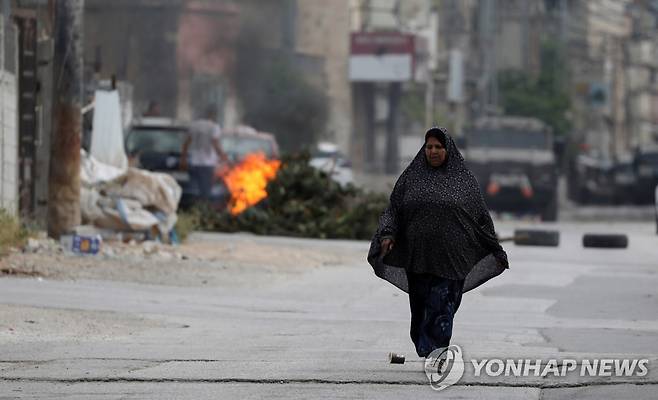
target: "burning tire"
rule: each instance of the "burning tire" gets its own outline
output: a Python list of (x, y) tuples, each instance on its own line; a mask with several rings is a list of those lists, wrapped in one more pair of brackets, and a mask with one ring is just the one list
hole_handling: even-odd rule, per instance
[(587, 248), (627, 248), (628, 244), (628, 239), (627, 235), (621, 234), (584, 234), (583, 237), (583, 246)]
[(514, 244), (522, 246), (540, 246), (555, 247), (559, 246), (559, 241), (560, 235), (558, 231), (544, 230), (538, 230), (520, 229), (514, 231)]

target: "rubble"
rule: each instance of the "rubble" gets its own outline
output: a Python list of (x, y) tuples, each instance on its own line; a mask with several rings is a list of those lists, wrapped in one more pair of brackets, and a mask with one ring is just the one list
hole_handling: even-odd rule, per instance
[[(123, 240), (124, 236), (136, 240), (142, 240), (154, 234), (165, 240), (169, 240), (170, 233), (177, 221), (177, 209), (183, 191), (174, 178), (167, 174), (151, 172), (135, 168), (120, 169), (111, 165), (104, 164), (82, 151), (81, 172), (81, 210), (83, 222), (88, 224), (79, 228), (89, 234), (99, 234), (104, 240), (111, 239)], [(83, 234), (78, 229), (77, 234)]]
[[(54, 240), (50, 238), (43, 238), (43, 235), (37, 235), (36, 237), (32, 237), (28, 238), (26, 244), (20, 249), (24, 253), (51, 253), (62, 252), (61, 246)], [(19, 249), (12, 248), (9, 252), (15, 252), (19, 251)]]
[[(120, 240), (104, 241), (98, 253), (104, 260), (135, 259), (155, 259), (165, 261), (193, 261), (199, 259), (182, 253), (177, 246), (170, 245), (155, 241), (149, 240), (140, 243), (135, 240), (131, 240), (125, 243)], [(26, 255), (30, 254), (48, 256), (53, 260), (59, 262), (63, 260), (60, 256), (75, 256), (79, 257), (82, 254), (66, 250), (61, 244), (54, 240), (37, 234), (36, 236), (28, 239), (25, 245), (21, 248), (12, 248), (8, 249), (8, 254), (11, 255), (19, 253)], [(21, 271), (25, 272), (25, 265), (20, 266), (9, 263), (3, 266), (1, 273), (12, 275), (17, 274), (17, 271)]]
[[(268, 282), (274, 274), (294, 274), (320, 267), (335, 265), (360, 259), (364, 250), (360, 248), (338, 254), (323, 242), (310, 242), (308, 246), (288, 245), (267, 242), (243, 235), (229, 236), (221, 235), (209, 238), (193, 235), (191, 242), (181, 245), (170, 245), (153, 241), (128, 243), (114, 240), (104, 242), (101, 251), (96, 255), (80, 255), (62, 251), (59, 244), (50, 239), (35, 239), (32, 244), (37, 252), (17, 251), (8, 251), (6, 256), (0, 259), (0, 276), (30, 278), (49, 280), (105, 280), (171, 286), (223, 286), (232, 287), (238, 284), (252, 285), (256, 282)], [(236, 275), (242, 276), (240, 281), (236, 283)]]
[(141, 246), (143, 251), (144, 256), (145, 255), (151, 255), (156, 253), (159, 252), (159, 245), (157, 242), (151, 241), (144, 241)]
[[(98, 90), (95, 94), (95, 109), (90, 154), (81, 149), (80, 176), (80, 206), (83, 222), (89, 225), (85, 227), (88, 235), (100, 235), (104, 241), (116, 236), (121, 240), (124, 233), (128, 235), (137, 233), (142, 235), (142, 240), (152, 234), (168, 241), (177, 218), (176, 212), (183, 191), (174, 178), (167, 174), (151, 172), (137, 168), (129, 167), (123, 143), (123, 136), (119, 96), (116, 91)], [(84, 235), (80, 231), (72, 234)]]
[(40, 245), (39, 241), (33, 238), (28, 238), (27, 242), (24, 248), (24, 251), (29, 252), (36, 252), (40, 249)]

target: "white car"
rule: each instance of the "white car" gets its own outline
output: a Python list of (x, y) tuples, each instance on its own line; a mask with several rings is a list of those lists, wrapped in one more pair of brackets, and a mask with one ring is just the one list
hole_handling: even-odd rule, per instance
[(335, 181), (344, 187), (354, 183), (354, 178), (351, 164), (339, 150), (336, 144), (327, 142), (320, 142), (317, 146), (316, 152), (311, 155), (310, 165), (326, 173)]

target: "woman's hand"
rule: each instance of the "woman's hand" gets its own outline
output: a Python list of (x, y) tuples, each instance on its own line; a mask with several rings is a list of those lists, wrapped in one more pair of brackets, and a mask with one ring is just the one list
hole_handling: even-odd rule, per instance
[(496, 261), (497, 266), (500, 268), (509, 268), (509, 266), (507, 258), (499, 257), (494, 256)]
[(383, 256), (387, 254), (392, 250), (394, 245), (394, 241), (393, 240), (389, 238), (384, 238), (386, 239), (382, 239), (381, 243), (382, 251), (382, 256)]

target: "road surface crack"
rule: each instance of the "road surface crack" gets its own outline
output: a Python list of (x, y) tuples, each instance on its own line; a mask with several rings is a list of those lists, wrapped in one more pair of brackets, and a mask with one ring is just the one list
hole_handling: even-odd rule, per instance
[[(148, 378), (130, 377), (84, 378), (72, 378), (0, 377), (0, 381), (25, 382), (64, 383), (70, 384), (81, 383), (216, 383), (220, 384), (227, 383), (278, 384), (318, 384), (353, 385), (426, 385), (426, 382), (410, 381), (364, 380), (354, 380), (308, 379), (262, 379), (240, 378)], [(485, 382), (458, 382), (451, 386), (476, 387), (501, 387), (524, 388), (552, 389), (559, 388), (574, 388), (604, 386), (631, 385), (658, 385), (658, 379), (649, 381), (626, 381), (604, 382), (556, 383), (537, 383)]]

